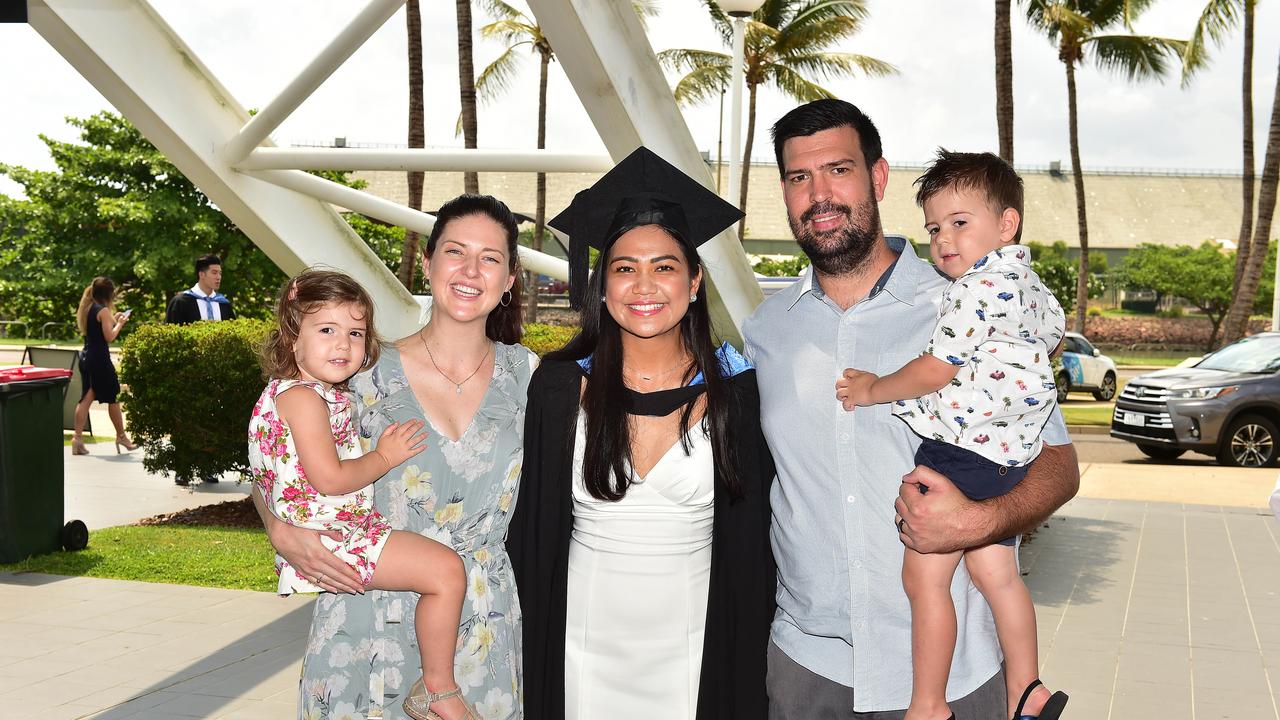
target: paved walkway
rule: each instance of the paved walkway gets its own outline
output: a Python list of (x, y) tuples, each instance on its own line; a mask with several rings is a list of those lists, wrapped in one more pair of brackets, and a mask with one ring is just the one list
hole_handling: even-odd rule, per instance
[[(1023, 550), (1024, 571), (1037, 606), (1044, 678), (1072, 695), (1066, 718), (1116, 720), (1235, 718), (1280, 720), (1280, 524), (1264, 510), (1276, 471), (1147, 464), (1085, 464), (1080, 496), (1062, 508)], [(81, 718), (293, 718), (298, 675), (310, 614), (310, 599), (251, 592), (31, 574), (0, 574), (0, 717)], [(247, 489), (229, 482), (186, 490), (141, 471), (140, 453), (118, 456), (100, 444), (91, 457), (67, 457), (67, 517), (81, 517), (94, 528), (240, 495)]]

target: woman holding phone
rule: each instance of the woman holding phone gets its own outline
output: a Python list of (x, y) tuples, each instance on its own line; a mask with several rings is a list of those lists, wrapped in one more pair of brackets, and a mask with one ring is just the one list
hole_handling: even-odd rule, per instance
[(137, 447), (126, 434), (118, 396), (120, 385), (109, 351), (109, 343), (117, 338), (130, 313), (114, 311), (115, 287), (109, 278), (100, 275), (84, 290), (76, 315), (77, 328), (85, 336), (85, 344), (80, 354), (79, 365), (82, 382), (82, 396), (75, 409), (72, 455), (89, 455), (82, 437), (90, 406), (95, 401), (108, 405), (108, 413), (116, 431), (115, 446), (118, 454), (121, 449), (132, 450)]

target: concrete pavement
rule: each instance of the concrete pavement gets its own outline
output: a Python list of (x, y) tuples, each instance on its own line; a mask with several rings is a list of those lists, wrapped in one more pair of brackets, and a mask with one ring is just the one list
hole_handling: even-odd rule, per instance
[[(1066, 718), (1120, 720), (1230, 718), (1280, 720), (1280, 524), (1264, 510), (1276, 472), (1167, 464), (1085, 463), (1080, 495), (1057, 512), (1022, 551), (1024, 573), (1037, 606), (1043, 678), (1072, 695)], [(28, 574), (0, 574), (0, 717), (83, 718), (294, 718), (294, 701), (312, 600), (251, 592)], [(237, 496), (248, 489), (228, 482), (186, 490), (142, 472), (138, 455), (116, 457), (100, 444), (91, 457), (67, 457), (67, 517), (81, 517), (95, 527)]]

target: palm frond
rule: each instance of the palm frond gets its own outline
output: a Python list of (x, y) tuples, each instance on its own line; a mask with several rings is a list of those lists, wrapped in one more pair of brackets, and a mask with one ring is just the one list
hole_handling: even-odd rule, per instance
[(779, 90), (800, 102), (810, 102), (816, 100), (836, 97), (833, 93), (819, 85), (803, 77), (798, 73), (785, 66), (777, 64), (772, 64), (765, 69), (766, 80)]
[[(517, 52), (520, 47), (530, 42), (524, 41), (509, 47), (497, 58), (484, 68), (475, 81), (475, 88), (478, 99), (482, 102), (491, 102), (508, 91), (520, 69), (521, 59)], [(455, 137), (462, 134), (462, 116), (459, 112), (455, 125)]]
[(659, 13), (659, 5), (658, 0), (632, 0), (632, 6), (638, 17), (643, 28), (647, 31), (648, 26), (647, 23), (649, 18), (656, 17)]
[(894, 65), (868, 56), (851, 53), (812, 53), (801, 55), (789, 55), (778, 59), (777, 63), (801, 73), (826, 79), (833, 79), (843, 76), (850, 76), (860, 72), (866, 75), (879, 77), (893, 75), (899, 72)]
[(733, 33), (732, 20), (719, 6), (714, 0), (701, 0), (710, 17), (716, 31), (720, 36), (723, 43), (727, 46), (731, 46)]
[(1091, 34), (1095, 25), (1090, 17), (1076, 10), (1063, 0), (1027, 0), (1027, 20), (1030, 25), (1047, 36), (1049, 40), (1055, 42), (1064, 34), (1076, 37), (1085, 37)]
[(1168, 60), (1181, 58), (1188, 41), (1140, 35), (1102, 35), (1089, 38), (1085, 46), (1091, 48), (1096, 62), (1100, 68), (1122, 74), (1130, 81), (1161, 78), (1168, 68)]
[(668, 69), (677, 72), (687, 72), (696, 70), (702, 67), (713, 66), (723, 66), (728, 69), (732, 62), (732, 56), (724, 53), (691, 49), (667, 49), (656, 54), (660, 63)]
[(482, 26), (479, 30), (480, 36), (486, 39), (495, 40), (504, 44), (509, 44), (528, 41), (535, 41), (542, 36), (540, 27), (514, 20), (500, 20)]
[(728, 87), (731, 81), (730, 68), (726, 66), (706, 66), (698, 68), (689, 73), (679, 80), (673, 91), (676, 101), (682, 106), (696, 105), (716, 97)]
[(528, 22), (532, 19), (502, 0), (476, 0), (477, 3), (486, 14), (498, 20), (516, 20)]
[(861, 22), (851, 18), (831, 18), (823, 22), (801, 26), (788, 25), (777, 33), (774, 51), (779, 55), (797, 52), (801, 53), (825, 48), (854, 36), (862, 29)]
[(1147, 10), (1154, 0), (1103, 0), (1093, 4), (1093, 6), (1082, 10), (1095, 24), (1098, 29), (1107, 28), (1119, 23), (1129, 32), (1133, 32), (1133, 23), (1141, 14)]
[(1182, 74), (1181, 83), (1184, 88), (1188, 86), (1195, 73), (1209, 64), (1208, 44), (1211, 40), (1215, 44), (1220, 44), (1230, 31), (1236, 27), (1240, 17), (1239, 11), (1243, 8), (1242, 3), (1252, 0), (1208, 0), (1197, 22), (1182, 56)]

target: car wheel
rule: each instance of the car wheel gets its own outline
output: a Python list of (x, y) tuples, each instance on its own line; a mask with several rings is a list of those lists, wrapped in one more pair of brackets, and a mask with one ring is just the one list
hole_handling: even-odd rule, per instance
[(1069, 375), (1065, 372), (1061, 372), (1057, 377), (1056, 385), (1057, 387), (1057, 401), (1060, 405), (1066, 401), (1070, 386), (1070, 382)]
[(1244, 415), (1233, 421), (1224, 437), (1218, 455), (1219, 462), (1224, 465), (1239, 467), (1262, 467), (1274, 465), (1277, 457), (1277, 428), (1270, 420), (1258, 415)]
[(1155, 445), (1139, 444), (1138, 448), (1143, 454), (1152, 459), (1157, 460), (1173, 460), (1183, 455), (1187, 450), (1175, 447)]
[(1117, 384), (1115, 374), (1109, 371), (1105, 375), (1099, 388), (1093, 392), (1094, 398), (1099, 401), (1110, 401), (1115, 397)]

